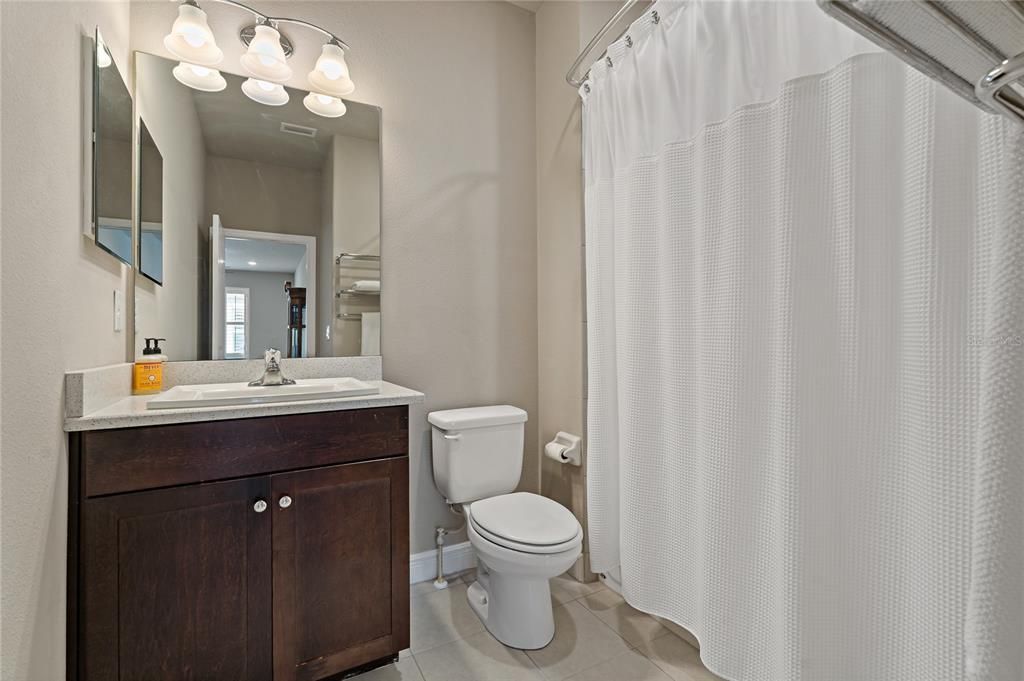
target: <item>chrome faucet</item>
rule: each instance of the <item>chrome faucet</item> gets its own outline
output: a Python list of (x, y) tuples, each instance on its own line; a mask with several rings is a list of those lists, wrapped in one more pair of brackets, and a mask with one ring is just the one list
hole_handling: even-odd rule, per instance
[(265, 352), (265, 370), (263, 375), (260, 379), (249, 382), (249, 386), (266, 386), (295, 385), (295, 381), (287, 378), (282, 374), (280, 366), (281, 352), (274, 348), (268, 348)]

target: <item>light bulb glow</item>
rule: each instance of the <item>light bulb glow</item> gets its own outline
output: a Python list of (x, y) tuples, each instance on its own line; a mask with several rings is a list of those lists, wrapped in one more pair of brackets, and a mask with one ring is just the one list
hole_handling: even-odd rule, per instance
[(340, 64), (333, 60), (329, 60), (322, 64), (320, 70), (327, 78), (333, 81), (339, 79), (343, 74), (343, 69)]
[(344, 51), (340, 46), (334, 43), (329, 43), (323, 46), (321, 54), (317, 61), (313, 70), (308, 74), (308, 81), (313, 91), (339, 98), (351, 94), (355, 89), (355, 85), (351, 79)]
[(188, 26), (182, 35), (182, 36), (187, 43), (191, 46), (197, 48), (201, 47), (206, 44), (206, 39), (202, 32), (192, 26)]
[(246, 52), (240, 60), (243, 70), (255, 79), (278, 83), (286, 82), (292, 76), (292, 69), (287, 65), (285, 55), (280, 40), (280, 33), (270, 25), (260, 24), (255, 27), (254, 34)]
[(226, 81), (218, 70), (184, 62), (180, 62), (172, 71), (173, 76), (181, 83), (193, 89), (206, 92), (217, 92), (226, 88)]
[(281, 106), (285, 104), (289, 101), (289, 96), (284, 87), (279, 84), (271, 83), (257, 79), (250, 78), (243, 82), (241, 89), (246, 96), (252, 100), (258, 103), (270, 106)]
[(223, 58), (223, 53), (217, 46), (213, 34), (208, 25), (205, 12), (197, 6), (182, 3), (178, 9), (178, 16), (172, 25), (171, 32), (165, 36), (163, 44), (170, 53), (187, 63), (211, 66), (218, 64)]
[(345, 114), (347, 110), (345, 103), (339, 98), (333, 97), (319, 93), (311, 92), (303, 99), (303, 103), (307, 110), (317, 115), (328, 118), (334, 118), (339, 117)]

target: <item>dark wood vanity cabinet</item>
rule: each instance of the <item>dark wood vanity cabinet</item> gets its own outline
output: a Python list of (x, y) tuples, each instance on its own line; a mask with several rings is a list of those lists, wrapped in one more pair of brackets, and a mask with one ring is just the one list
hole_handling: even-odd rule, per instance
[(69, 678), (82, 680), (310, 681), (329, 677), (397, 653), (408, 646), (408, 430), (406, 406), (372, 409), (72, 433), (71, 521), (69, 543)]

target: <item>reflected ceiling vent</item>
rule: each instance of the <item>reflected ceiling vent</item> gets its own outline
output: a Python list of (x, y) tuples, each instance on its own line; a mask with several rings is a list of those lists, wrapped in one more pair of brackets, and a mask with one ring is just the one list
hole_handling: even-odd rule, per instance
[(315, 138), (318, 130), (315, 128), (284, 122), (280, 123), (280, 131), (286, 133), (309, 138)]

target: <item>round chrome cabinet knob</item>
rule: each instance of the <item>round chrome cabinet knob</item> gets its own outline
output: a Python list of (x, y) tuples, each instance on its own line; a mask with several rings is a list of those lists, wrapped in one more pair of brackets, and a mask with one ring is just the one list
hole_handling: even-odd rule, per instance
[(253, 508), (255, 512), (260, 513), (264, 512), (268, 507), (268, 505), (266, 501), (262, 499), (259, 499), (254, 502)]
[(279, 505), (282, 509), (287, 508), (292, 504), (292, 498), (287, 495), (283, 495), (279, 500)]

